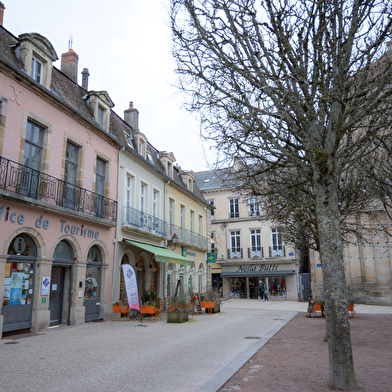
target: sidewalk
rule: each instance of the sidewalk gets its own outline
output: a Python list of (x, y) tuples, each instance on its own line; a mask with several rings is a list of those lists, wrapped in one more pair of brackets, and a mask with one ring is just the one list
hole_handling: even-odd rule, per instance
[[(328, 384), (328, 376), (329, 372), (327, 343), (323, 341), (325, 334), (325, 319), (317, 318), (306, 318), (306, 308), (302, 310), (253, 355), (232, 377), (217, 390), (224, 392), (234, 391), (259, 392), (305, 392), (309, 391), (326, 392), (330, 391)], [(355, 305), (355, 317), (350, 319), (351, 334), (355, 369), (358, 385), (362, 392), (392, 391), (392, 376), (390, 371), (392, 364), (392, 341), (391, 336), (392, 314), (392, 307), (363, 305)], [(290, 306), (298, 309), (305, 303), (278, 303), (270, 301), (263, 303), (263, 308), (279, 308)], [(199, 390), (199, 392), (208, 391), (208, 382)]]

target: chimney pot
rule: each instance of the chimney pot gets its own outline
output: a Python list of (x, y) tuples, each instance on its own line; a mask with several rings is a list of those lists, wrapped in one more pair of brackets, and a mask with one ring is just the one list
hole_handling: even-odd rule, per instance
[(1, 1), (0, 4), (0, 26), (3, 26), (3, 20), (5, 7), (3, 3)]
[(124, 111), (124, 121), (135, 131), (139, 129), (139, 114), (138, 110), (133, 107), (133, 103), (132, 100), (129, 104), (129, 108), (128, 109)]
[(88, 69), (86, 68), (84, 68), (82, 72), (82, 88), (84, 88), (87, 92), (88, 90), (88, 86), (89, 74), (90, 76)]
[(77, 54), (72, 50), (74, 49), (69, 48), (68, 52), (61, 55), (61, 71), (65, 74), (72, 80), (76, 83), (77, 83), (78, 59), (80, 59), (79, 58)]

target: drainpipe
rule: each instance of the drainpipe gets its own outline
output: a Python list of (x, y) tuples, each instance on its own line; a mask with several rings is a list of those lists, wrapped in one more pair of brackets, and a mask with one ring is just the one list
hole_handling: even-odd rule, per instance
[[(162, 284), (163, 290), (163, 297), (165, 297), (165, 288), (167, 291), (167, 288), (165, 286), (167, 283), (166, 277), (167, 273), (167, 263), (163, 263), (163, 286)], [(166, 223), (166, 207), (167, 203), (166, 200), (167, 186), (170, 184), (171, 180), (170, 178), (165, 184), (164, 187), (164, 220)], [(165, 241), (165, 245), (167, 248), (167, 238)]]

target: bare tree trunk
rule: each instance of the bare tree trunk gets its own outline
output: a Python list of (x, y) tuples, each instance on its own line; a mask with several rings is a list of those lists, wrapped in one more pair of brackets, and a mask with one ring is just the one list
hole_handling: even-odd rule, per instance
[(354, 390), (358, 389), (354, 368), (351, 341), (345, 275), (343, 259), (343, 249), (339, 218), (337, 193), (322, 184), (318, 184), (316, 192), (316, 205), (317, 223), (319, 227), (320, 252), (322, 263), (325, 298), (326, 322), (326, 334), (328, 338), (329, 358), (329, 385), (331, 389)]

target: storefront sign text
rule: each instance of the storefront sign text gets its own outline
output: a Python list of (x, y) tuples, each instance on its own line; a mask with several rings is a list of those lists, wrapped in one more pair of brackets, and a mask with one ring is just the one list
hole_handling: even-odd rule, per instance
[[(66, 220), (60, 219), (60, 231), (68, 234), (79, 235), (85, 237), (99, 239), (99, 231), (96, 231), (86, 228), (83, 224), (79, 226), (73, 225), (69, 225)], [(25, 216), (11, 210), (11, 207), (0, 206), (0, 221), (15, 223), (22, 225), (24, 224)], [(42, 228), (45, 230), (49, 229), (50, 224), (49, 220), (45, 219), (43, 215), (40, 215), (35, 221), (35, 227), (39, 229)]]
[(277, 271), (279, 266), (278, 264), (272, 264), (270, 265), (252, 265), (238, 266), (235, 272), (250, 272), (269, 271)]

